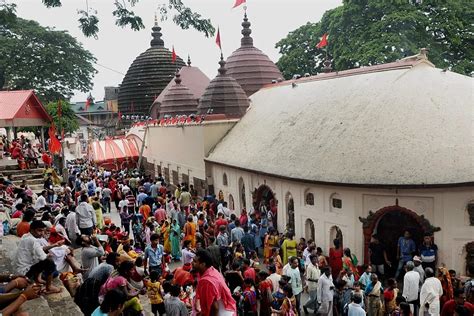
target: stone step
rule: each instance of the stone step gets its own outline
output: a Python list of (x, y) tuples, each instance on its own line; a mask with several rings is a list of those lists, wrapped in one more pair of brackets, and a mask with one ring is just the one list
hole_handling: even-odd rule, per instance
[(0, 174), (4, 175), (2, 176), (15, 175), (21, 175), (30, 174), (43, 173), (44, 169), (42, 168), (32, 168), (34, 169), (17, 170), (19, 169), (13, 170), (0, 170)]
[(44, 174), (43, 170), (37, 171), (32, 171), (30, 169), (28, 173), (18, 173), (12, 174), (12, 177), (14, 181), (17, 180), (26, 180), (30, 179), (39, 178), (43, 179), (43, 174)]
[[(39, 184), (43, 185), (44, 181), (44, 179), (41, 175), (40, 178), (33, 178), (27, 179), (27, 183), (30, 187), (34, 185), (39, 185)], [(13, 180), (13, 183), (17, 186), (21, 185), (21, 182), (24, 180)]]
[[(61, 292), (57, 294), (43, 295), (36, 299), (25, 302), (22, 306), (22, 310), (29, 313), (30, 315), (43, 316), (55, 316), (78, 315), (83, 315), (78, 306), (74, 303), (73, 299), (60, 280), (57, 278), (53, 281), (55, 286), (61, 288)], [(3, 273), (13, 273), (12, 258), (14, 258), (15, 254), (20, 238), (12, 235), (9, 235), (0, 237), (0, 265)]]

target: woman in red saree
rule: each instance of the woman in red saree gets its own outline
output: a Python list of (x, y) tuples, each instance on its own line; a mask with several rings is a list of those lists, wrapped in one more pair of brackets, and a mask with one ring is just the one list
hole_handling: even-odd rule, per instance
[(329, 265), (331, 268), (332, 273), (334, 281), (337, 278), (339, 274), (342, 269), (343, 265), (342, 259), (343, 255), (343, 251), (342, 246), (339, 239), (334, 239), (333, 244), (334, 244), (334, 248), (330, 248), (329, 253)]

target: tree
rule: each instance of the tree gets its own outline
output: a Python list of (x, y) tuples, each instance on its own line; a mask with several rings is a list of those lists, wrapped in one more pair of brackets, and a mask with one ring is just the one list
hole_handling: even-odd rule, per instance
[[(159, 9), (162, 21), (172, 16), (173, 22), (184, 29), (193, 28), (202, 33), (207, 37), (214, 35), (215, 29), (212, 25), (210, 19), (203, 18), (199, 13), (195, 12), (184, 4), (181, 0), (168, 0), (168, 4), (160, 5)], [(136, 15), (129, 7), (134, 7), (141, 0), (108, 0), (113, 1), (116, 8), (112, 13), (116, 18), (116, 25), (123, 27), (127, 26), (136, 31), (143, 29), (144, 27), (141, 17)], [(85, 36), (97, 38), (99, 30), (99, 20), (97, 16), (97, 11), (90, 7), (87, 0), (85, 0), (85, 10), (78, 10), (79, 18), (79, 26)], [(62, 0), (42, 0), (46, 7), (60, 7), (62, 4)]]
[[(474, 2), (458, 0), (443, 1), (435, 0), (425, 0), (421, 3), (412, 3), (408, 1), (344, 0), (343, 5), (326, 12), (320, 22), (307, 24), (290, 33), (287, 37), (279, 41), (276, 45), (282, 55), (277, 64), (285, 77), (290, 79), (293, 74), (315, 73), (321, 71), (323, 62), (326, 57), (326, 48), (335, 70), (342, 70), (390, 62), (418, 53), (420, 48), (429, 48), (429, 60), (440, 68), (447, 68), (459, 73), (470, 75), (474, 73), (474, 12)], [(315, 47), (323, 33), (328, 33), (329, 46), (319, 50)]]
[(58, 133), (62, 133), (63, 128), (65, 133), (70, 133), (74, 132), (79, 129), (79, 125), (77, 117), (75, 113), (68, 102), (61, 101), (61, 116), (58, 115), (58, 102), (51, 102), (46, 105), (46, 109), (48, 113), (52, 118), (55, 125)]
[(93, 77), (96, 72), (93, 65), (96, 60), (92, 54), (88, 51), (74, 38), (65, 31), (59, 31), (39, 25), (36, 21), (25, 20), (15, 16), (13, 7), (9, 14), (2, 10), (0, 14), (0, 88), (13, 89), (34, 89), (41, 100), (45, 103), (62, 99), (69, 99), (73, 94), (74, 89), (84, 92), (91, 91)]

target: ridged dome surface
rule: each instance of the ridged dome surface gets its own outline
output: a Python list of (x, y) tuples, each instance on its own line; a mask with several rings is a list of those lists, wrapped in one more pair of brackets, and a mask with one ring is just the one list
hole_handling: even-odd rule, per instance
[(245, 92), (235, 79), (226, 74), (225, 62), (221, 56), (219, 73), (210, 83), (203, 94), (199, 102), (198, 110), (198, 114), (224, 114), (228, 116), (236, 116), (240, 117), (244, 115), (249, 105), (248, 97)]
[(183, 84), (182, 84), (179, 72), (176, 74), (175, 83), (166, 93), (163, 98), (162, 103), (160, 107), (160, 119), (166, 116), (187, 115), (194, 114), (197, 112), (198, 100), (194, 96), (190, 89)]
[(241, 40), (241, 47), (239, 48), (230, 55), (227, 60), (227, 74), (237, 80), (248, 96), (253, 94), (266, 84), (271, 84), (272, 80), (276, 80), (283, 77), (277, 66), (271, 61), (267, 55), (257, 48), (253, 46), (253, 40), (250, 36), (251, 32), (250, 25), (246, 13), (242, 24), (243, 28), (242, 32), (243, 36)]
[(122, 114), (131, 114), (148, 115), (150, 107), (155, 99), (168, 84), (173, 77), (177, 69), (181, 68), (185, 64), (181, 58), (177, 57), (175, 62), (172, 61), (172, 52), (165, 48), (160, 32), (161, 28), (155, 23), (152, 34), (151, 47), (137, 57), (129, 68), (123, 80), (119, 90), (118, 103), (119, 109)]

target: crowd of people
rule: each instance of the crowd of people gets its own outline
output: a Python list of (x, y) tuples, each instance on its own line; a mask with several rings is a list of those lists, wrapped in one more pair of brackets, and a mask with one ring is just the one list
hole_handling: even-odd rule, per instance
[[(416, 315), (474, 315), (474, 279), (463, 282), (451, 271), (437, 263), (437, 249), (429, 235), (417, 246), (407, 231), (399, 240), (395, 275), (387, 276), (384, 267), (391, 266), (382, 240), (375, 234), (369, 247), (370, 252), (369, 264), (362, 266), (349, 248), (344, 247), (341, 239), (336, 239), (327, 254), (314, 240), (295, 239), (291, 228), (279, 233), (276, 223), (276, 214), (270, 204), (263, 203), (237, 213), (224, 200), (222, 192), (201, 197), (192, 185), (184, 183), (176, 187), (168, 184), (162, 176), (154, 177), (139, 174), (136, 170), (106, 171), (82, 163), (69, 167), (69, 176), (56, 186), (50, 174), (45, 175), (44, 190), (37, 197), (28, 187), (27, 181), (16, 187), (9, 179), (0, 179), (0, 217), (3, 223), (2, 234), (14, 234), (21, 237), (14, 260), (14, 274), (3, 277), (7, 284), (0, 288), (3, 315), (17, 313), (23, 301), (62, 290), (54, 281), (59, 278), (85, 315), (145, 315), (144, 304), (150, 304), (153, 315), (296, 315), (312, 313), (322, 315)], [(18, 292), (5, 301), (1, 296)], [(120, 220), (112, 221), (114, 211)]]
[(8, 158), (9, 157), (12, 159), (17, 161), (19, 169), (29, 169), (38, 168), (39, 164), (39, 160), (41, 157), (42, 163), (46, 166), (51, 166), (53, 161), (52, 156), (48, 152), (44, 150), (40, 147), (40, 143), (36, 141), (32, 141), (23, 135), (18, 138), (14, 139), (10, 142), (6, 136), (0, 136), (0, 159)]

